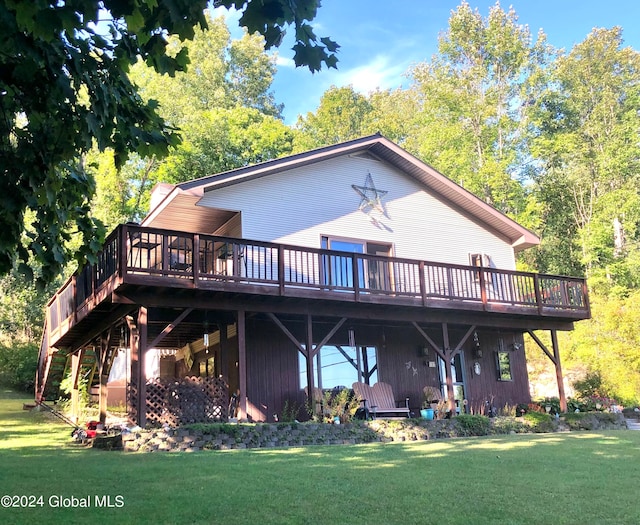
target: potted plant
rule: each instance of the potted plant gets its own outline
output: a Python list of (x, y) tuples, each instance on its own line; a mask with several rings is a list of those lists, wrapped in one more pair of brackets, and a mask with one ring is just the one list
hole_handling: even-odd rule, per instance
[(421, 409), (420, 414), (423, 419), (432, 420), (434, 419), (434, 416), (435, 412), (433, 408), (431, 408), (431, 404), (424, 401)]
[(426, 386), (423, 390), (423, 400), (421, 412), (421, 417), (428, 419), (433, 419), (437, 409), (438, 403), (442, 398), (440, 391), (436, 387), (430, 386)]

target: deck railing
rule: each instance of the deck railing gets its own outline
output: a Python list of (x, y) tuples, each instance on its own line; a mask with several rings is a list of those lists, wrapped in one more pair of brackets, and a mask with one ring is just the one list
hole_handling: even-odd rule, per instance
[(234, 238), (146, 228), (135, 225), (121, 225), (108, 239), (95, 265), (88, 265), (62, 287), (50, 302), (48, 310), (49, 329), (53, 332), (82, 307), (111, 279), (117, 277), (124, 283), (134, 280), (139, 284), (149, 277), (149, 285), (210, 287), (234, 285), (240, 292), (245, 285), (260, 286), (268, 293), (284, 295), (310, 289), (317, 298), (333, 291), (332, 299), (363, 301), (379, 296), (378, 302), (393, 304), (403, 298), (412, 298), (425, 306), (450, 303), (475, 303), (483, 305), (507, 305), (522, 313), (536, 314), (563, 312), (578, 319), (588, 317), (589, 307), (585, 279), (415, 260), (295, 246)]

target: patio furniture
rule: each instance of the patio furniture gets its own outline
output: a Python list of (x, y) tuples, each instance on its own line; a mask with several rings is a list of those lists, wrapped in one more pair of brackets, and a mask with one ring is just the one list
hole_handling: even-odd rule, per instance
[(409, 398), (405, 398), (402, 402), (403, 406), (398, 402), (395, 399), (391, 385), (383, 382), (378, 382), (371, 386), (364, 383), (354, 382), (352, 387), (356, 396), (363, 404), (366, 412), (367, 409), (374, 419), (378, 417), (410, 417), (409, 402)]

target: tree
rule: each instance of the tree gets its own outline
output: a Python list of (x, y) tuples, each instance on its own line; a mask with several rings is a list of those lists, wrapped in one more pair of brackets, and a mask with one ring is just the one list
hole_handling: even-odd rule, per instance
[(266, 54), (264, 50), (265, 42), (263, 37), (257, 34), (251, 35), (245, 32), (240, 39), (232, 40), (224, 18), (206, 15), (207, 28), (195, 30), (193, 39), (183, 42), (174, 37), (169, 39), (168, 51), (172, 56), (186, 51), (193, 65), (185, 70), (176, 72), (173, 76), (161, 75), (142, 61), (138, 61), (131, 69), (129, 76), (143, 99), (158, 101), (158, 111), (165, 120), (173, 126), (180, 127), (204, 111), (222, 108), (231, 109), (239, 106), (256, 109), (265, 114), (280, 118), (282, 107), (277, 104), (270, 90), (276, 70), (275, 58)]
[(601, 392), (625, 404), (640, 403), (640, 355), (637, 350), (640, 343), (637, 327), (640, 320), (640, 291), (635, 290), (626, 298), (604, 297), (591, 295), (593, 319), (578, 323), (574, 331), (562, 334), (560, 342), (563, 349), (563, 365), (566, 370), (580, 370), (582, 379), (595, 374), (601, 377)]
[(365, 96), (356, 92), (352, 86), (340, 87), (332, 86), (322, 95), (318, 109), (313, 113), (309, 112), (306, 116), (299, 116), (296, 126), (299, 132), (296, 137), (296, 151), (302, 151), (353, 139), (366, 134), (365, 129), (368, 115), (373, 111), (371, 105)]
[(233, 169), (239, 167), (272, 159), (292, 151), (292, 131), (278, 119), (264, 114), (255, 109), (242, 107), (230, 109), (219, 108), (197, 113), (197, 119), (192, 119), (182, 126), (182, 143), (165, 158), (159, 161), (151, 175), (155, 181), (178, 183)]
[[(159, 72), (171, 74), (186, 67), (189, 58), (184, 50), (171, 57), (167, 52), (167, 35), (176, 35), (181, 39), (193, 38), (195, 25), (205, 26), (205, 0), (79, 0), (72, 2), (0, 0), (0, 170), (0, 274), (6, 274), (16, 263), (25, 274), (30, 272), (27, 262), (33, 257), (42, 263), (38, 283), (50, 282), (74, 252), (79, 261), (92, 255), (101, 244), (100, 222), (91, 217), (89, 204), (96, 185), (77, 160), (95, 145), (101, 151), (112, 148), (116, 168), (122, 166), (131, 150), (143, 155), (162, 154), (178, 142), (173, 130), (159, 118), (154, 101), (143, 101), (127, 76), (130, 66), (140, 57)], [(295, 30), (294, 61), (315, 71), (324, 65), (335, 68), (337, 44), (328, 38), (317, 38), (309, 23), (315, 16), (319, 4), (318, 0), (304, 0), (293, 3), (286, 0), (215, 0), (214, 6), (234, 7), (242, 11), (241, 24), (264, 35), (267, 47), (278, 45), (286, 27), (293, 24)], [(24, 220), (27, 210), (35, 210), (36, 220), (26, 232)], [(77, 250), (70, 250), (66, 245), (74, 235), (81, 237)]]
[(378, 132), (403, 146), (409, 136), (420, 134), (420, 130), (415, 125), (416, 121), (413, 117), (419, 109), (419, 103), (414, 91), (398, 89), (394, 90), (377, 90), (365, 95), (356, 92), (352, 86), (338, 87), (332, 86), (323, 94), (318, 108), (314, 113), (310, 112), (305, 116), (299, 116), (296, 126), (295, 151), (302, 151), (356, 138), (361, 136)]
[[(640, 103), (640, 53), (622, 46), (622, 32), (620, 28), (596, 29), (566, 55), (559, 58), (550, 70), (547, 88), (536, 101), (533, 121), (538, 134), (533, 144), (532, 152), (541, 162), (543, 168), (534, 179), (545, 207), (545, 229), (550, 238), (562, 239), (562, 244), (571, 249), (556, 253), (558, 260), (572, 261), (571, 267), (581, 266), (586, 269), (589, 277), (607, 280), (613, 285), (629, 286), (628, 276), (637, 268), (639, 235), (637, 206), (640, 193), (640, 181), (637, 175), (640, 165), (640, 146), (638, 142), (637, 114)], [(555, 199), (544, 201), (542, 197), (562, 193), (562, 205)], [(630, 262), (634, 268), (623, 269), (625, 261)]]
[(534, 71), (543, 66), (547, 53), (544, 34), (540, 33), (534, 46), (528, 28), (519, 24), (515, 10), (503, 11), (498, 3), (492, 7), (486, 20), (464, 1), (450, 17), (448, 31), (439, 38), (439, 52), (430, 63), (422, 63), (413, 68), (412, 75), (421, 105), (418, 116), (421, 133), (407, 141), (407, 146), (436, 168), (445, 173), (487, 202), (507, 213), (517, 215), (524, 207), (522, 186), (519, 181), (526, 177), (527, 155), (526, 147), (527, 129), (526, 113), (532, 85), (528, 81)]
[(135, 156), (120, 170), (127, 183), (129, 220), (138, 220), (147, 210), (149, 191), (156, 182), (177, 183), (250, 164), (265, 161), (291, 152), (292, 132), (280, 119), (281, 106), (276, 103), (270, 90), (275, 71), (275, 58), (265, 54), (263, 36), (244, 34), (241, 39), (233, 40), (223, 18), (214, 19), (207, 17), (208, 29), (196, 30), (193, 41), (183, 43), (174, 38), (169, 45), (171, 54), (178, 54), (184, 47), (197, 65), (170, 77), (160, 75), (140, 61), (131, 68), (130, 77), (138, 87), (142, 98), (158, 100), (158, 111), (166, 121), (179, 128), (180, 144), (171, 148), (165, 158)]

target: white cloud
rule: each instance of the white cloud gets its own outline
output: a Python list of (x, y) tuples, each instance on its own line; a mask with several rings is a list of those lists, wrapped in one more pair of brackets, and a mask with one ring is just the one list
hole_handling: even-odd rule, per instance
[(291, 68), (295, 68), (295, 63), (293, 59), (288, 57), (281, 56), (278, 52), (274, 54), (275, 58), (275, 62), (277, 66), (282, 67)]
[(333, 83), (339, 86), (352, 85), (355, 90), (363, 94), (367, 94), (378, 89), (387, 89), (399, 86), (402, 82), (403, 75), (409, 67), (409, 63), (399, 62), (392, 62), (391, 57), (382, 55), (378, 55), (370, 62), (352, 69), (338, 72), (335, 77)]

